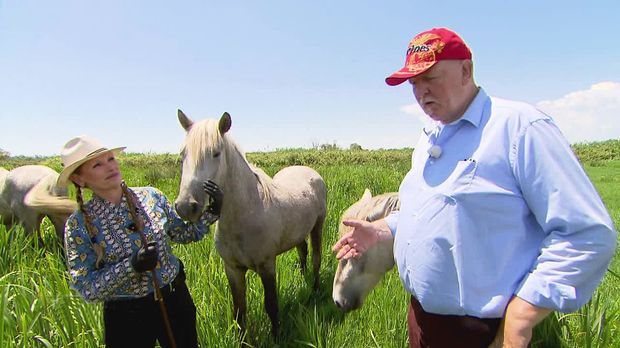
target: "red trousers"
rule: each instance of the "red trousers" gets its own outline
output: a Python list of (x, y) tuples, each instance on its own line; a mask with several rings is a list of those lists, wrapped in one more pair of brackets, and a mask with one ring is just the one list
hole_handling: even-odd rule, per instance
[(419, 302), (412, 295), (408, 313), (408, 327), (410, 347), (415, 348), (472, 348), (481, 347), (486, 348), (493, 342), (501, 322), (501, 318), (479, 318), (471, 316), (441, 315), (425, 312)]

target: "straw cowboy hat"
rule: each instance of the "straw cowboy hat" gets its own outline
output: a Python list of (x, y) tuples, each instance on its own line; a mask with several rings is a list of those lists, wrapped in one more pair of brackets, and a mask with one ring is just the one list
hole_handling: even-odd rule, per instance
[(63, 166), (64, 167), (57, 180), (57, 186), (62, 187), (66, 187), (69, 182), (69, 178), (74, 171), (81, 165), (89, 160), (97, 157), (106, 152), (111, 151), (116, 155), (123, 151), (127, 147), (118, 147), (110, 149), (103, 146), (97, 139), (84, 135), (69, 140), (62, 148), (60, 154)]

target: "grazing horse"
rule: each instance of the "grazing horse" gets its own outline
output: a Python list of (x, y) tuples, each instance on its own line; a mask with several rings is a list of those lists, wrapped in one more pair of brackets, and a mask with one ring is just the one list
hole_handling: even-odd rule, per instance
[(0, 173), (0, 215), (4, 224), (10, 229), (14, 223), (21, 223), (28, 234), (37, 233), (40, 229), (40, 224), (46, 215), (53, 224), (60, 241), (64, 241), (64, 226), (68, 216), (76, 210), (77, 206), (75, 202), (68, 197), (68, 190), (59, 188), (55, 185), (59, 174), (49, 167), (39, 165), (26, 165), (7, 172), (4, 168)]
[(276, 278), (276, 256), (296, 246), (299, 255), (302, 272), (305, 272), (308, 249), (306, 238), (310, 233), (314, 280), (314, 289), (318, 289), (321, 258), (321, 247), (322, 229), (326, 213), (326, 186), (320, 175), (313, 169), (302, 166), (293, 166), (282, 169), (271, 178), (261, 170), (249, 164), (244, 154), (228, 133), (231, 126), (231, 116), (225, 112), (219, 120), (209, 119), (194, 123), (179, 109), (178, 117), (181, 124), (187, 132), (182, 152), (182, 172), (179, 195), (175, 203), (176, 210), (183, 219), (194, 221), (198, 220), (206, 204), (206, 195), (202, 188), (202, 183), (209, 179), (217, 183), (224, 193), (223, 204), (215, 235), (215, 246), (225, 265), (225, 271), (232, 294), (235, 317), (241, 329), (245, 331), (246, 297), (246, 273), (248, 269), (258, 272), (264, 288), (264, 304), (272, 325), (272, 335), (277, 336), (279, 329)]
[[(387, 272), (394, 266), (393, 245), (393, 239), (382, 241), (370, 248), (359, 257), (339, 261), (334, 279), (332, 295), (333, 300), (337, 307), (346, 312), (361, 307), (365, 298)], [(346, 219), (355, 219), (366, 220), (371, 222), (383, 218), (399, 208), (398, 193), (386, 193), (372, 197), (370, 190), (366, 189), (361, 199), (352, 205), (343, 213), (339, 227), (339, 235), (341, 236), (352, 229), (341, 222)]]

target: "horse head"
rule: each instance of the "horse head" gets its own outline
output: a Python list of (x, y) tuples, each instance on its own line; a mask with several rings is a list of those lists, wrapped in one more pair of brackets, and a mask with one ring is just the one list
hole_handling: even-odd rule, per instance
[[(384, 275), (388, 271), (394, 266), (393, 253), (393, 240), (381, 241), (358, 257), (339, 261), (334, 279), (332, 297), (337, 307), (346, 312), (361, 307), (365, 299), (372, 289), (377, 285)], [(388, 193), (373, 197), (367, 188), (361, 199), (352, 205), (344, 212), (340, 221), (339, 232), (341, 236), (351, 229), (341, 222), (345, 219), (363, 219), (371, 222), (385, 217), (394, 210), (398, 209), (398, 193)]]
[(180, 217), (186, 220), (197, 221), (201, 215), (207, 202), (207, 198), (202, 186), (203, 181), (212, 180), (221, 186), (226, 175), (227, 161), (226, 151), (230, 146), (225, 136), (231, 126), (231, 117), (226, 111), (219, 120), (209, 119), (195, 122), (188, 118), (182, 111), (178, 109), (178, 120), (186, 132), (186, 135), (181, 153), (182, 163), (182, 169), (179, 195), (175, 202), (175, 208)]

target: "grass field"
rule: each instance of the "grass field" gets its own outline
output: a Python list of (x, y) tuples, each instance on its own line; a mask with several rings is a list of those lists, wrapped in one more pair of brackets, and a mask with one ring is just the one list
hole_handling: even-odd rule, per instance
[[(332, 304), (331, 291), (336, 262), (330, 248), (337, 238), (337, 222), (342, 211), (361, 196), (366, 187), (374, 193), (395, 191), (409, 167), (411, 149), (377, 151), (353, 151), (285, 150), (268, 153), (250, 153), (247, 157), (271, 175), (284, 166), (292, 164), (309, 164), (322, 175), (328, 185), (328, 214), (324, 231), (320, 291), (311, 291), (311, 271), (303, 276), (299, 271), (296, 251), (288, 252), (278, 257), (277, 275), (282, 335), (276, 343), (269, 335), (269, 321), (262, 304), (262, 286), (256, 274), (248, 272), (248, 321), (247, 346), (264, 347), (407, 347), (406, 314), (407, 295), (401, 285), (395, 270), (390, 271), (368, 298), (360, 310), (344, 315)], [(43, 223), (45, 246), (38, 246), (18, 228), (8, 231), (0, 224), (0, 347), (103, 347), (101, 305), (87, 303), (69, 289), (62, 256), (51, 223)], [(174, 245), (175, 253), (185, 262), (189, 286), (198, 309), (198, 330), (201, 347), (238, 347), (231, 300), (221, 258), (215, 252), (212, 235), (205, 240), (187, 245)], [(532, 347), (620, 347), (620, 277), (620, 258), (616, 255), (608, 273), (592, 301), (577, 313), (552, 315), (536, 329)], [(616, 141), (575, 146), (575, 150), (600, 193), (616, 225), (620, 224), (620, 145)], [(127, 154), (120, 159), (125, 180), (132, 186), (157, 186), (172, 200), (177, 196), (179, 177), (179, 161), (177, 155)], [(42, 163), (60, 170), (58, 158), (10, 158), (0, 162), (0, 166), (7, 168), (29, 163)]]

